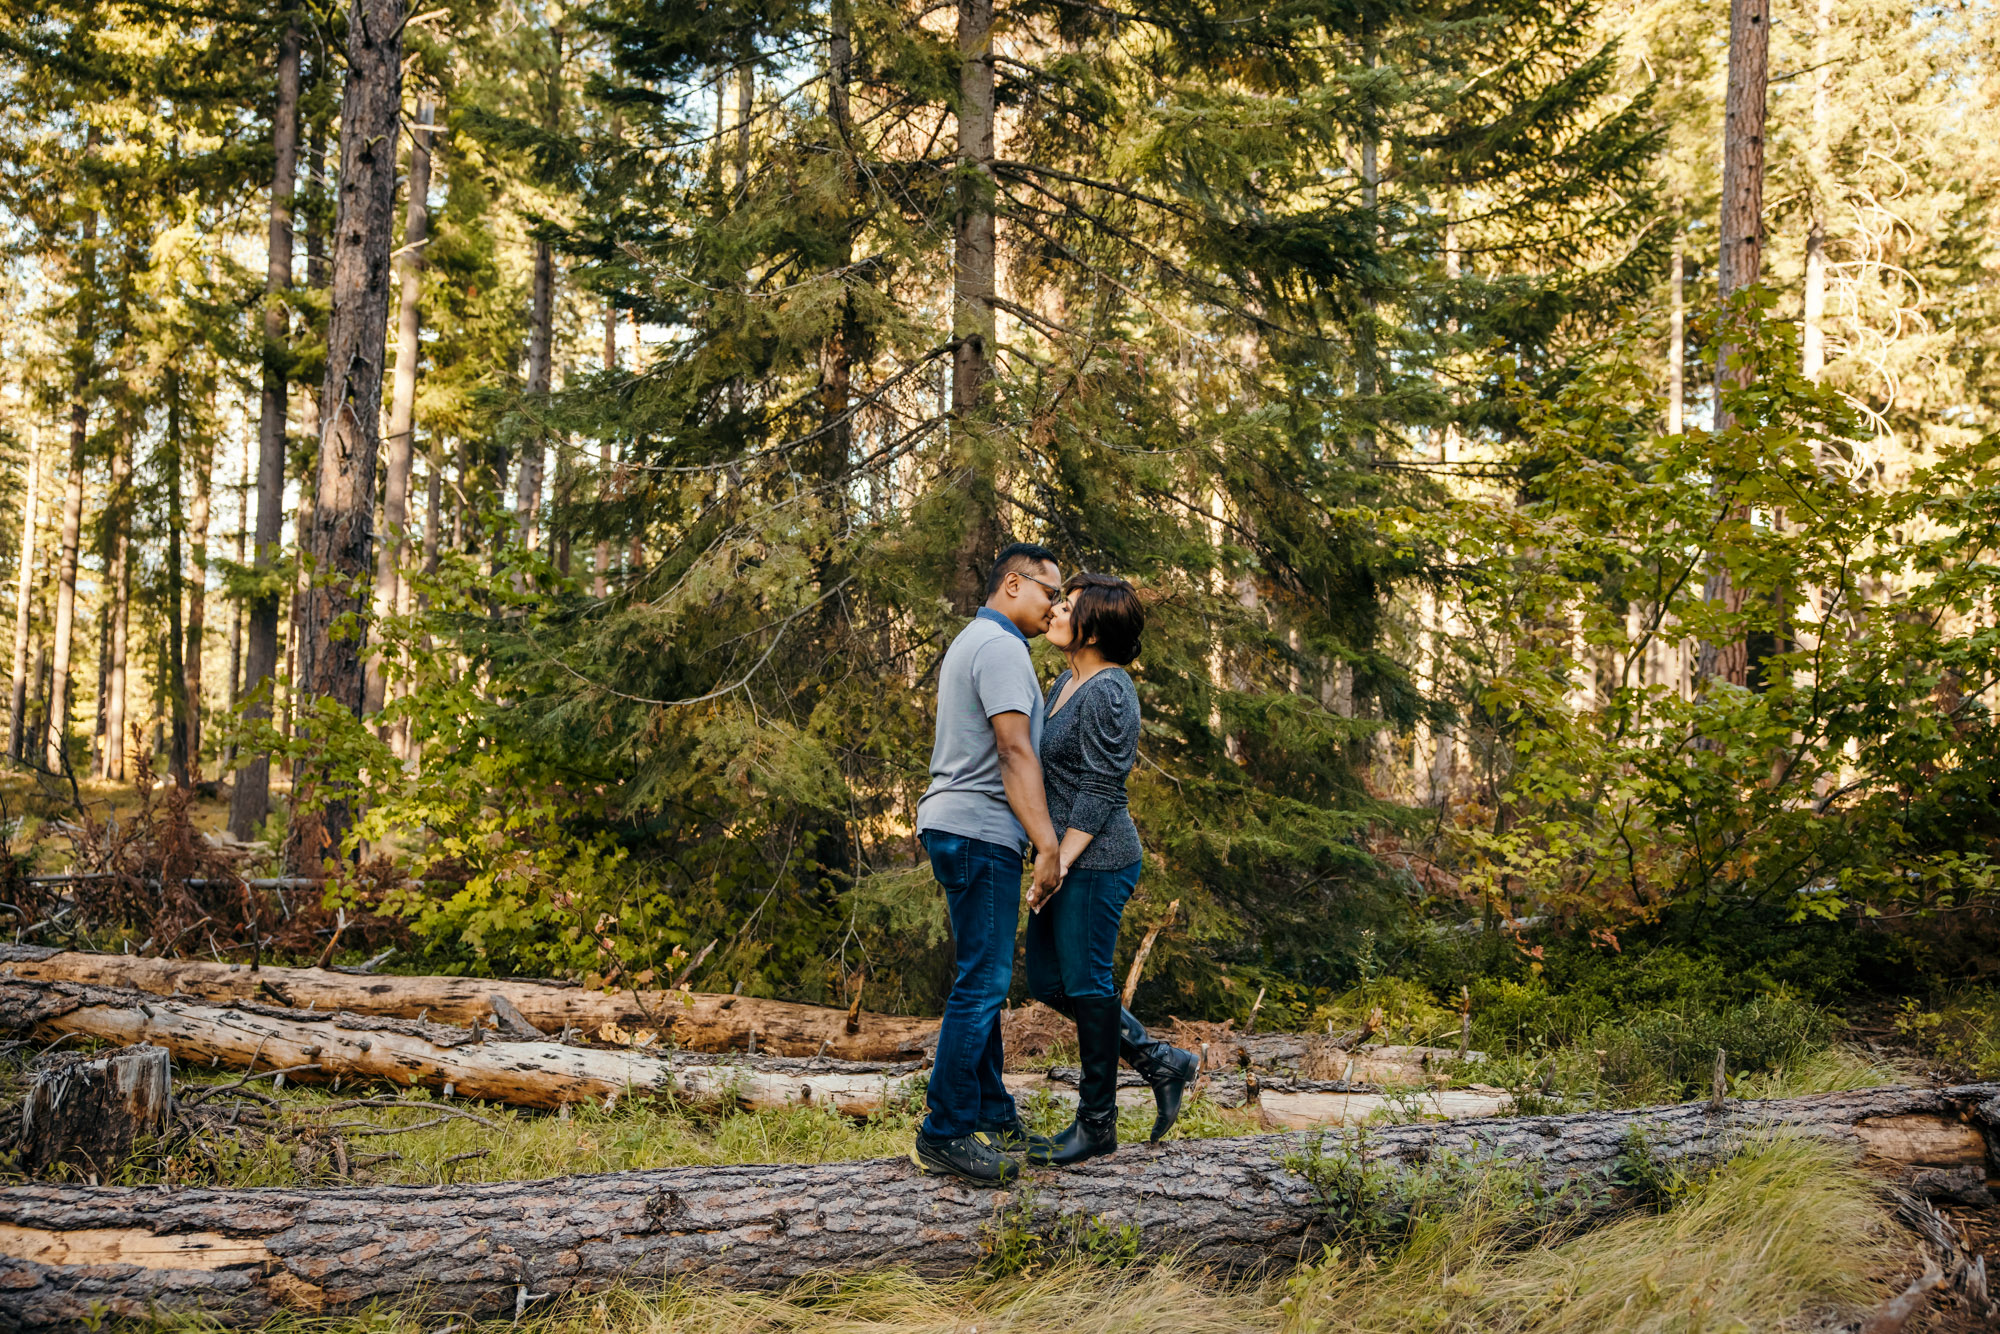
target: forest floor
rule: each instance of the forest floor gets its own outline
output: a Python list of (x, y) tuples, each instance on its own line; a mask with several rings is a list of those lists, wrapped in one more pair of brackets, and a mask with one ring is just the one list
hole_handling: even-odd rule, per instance
[[(610, 1292), (489, 1326), (556, 1334), (602, 1330), (620, 1334), (911, 1334), (1046, 1330), (1083, 1334), (1165, 1331), (1518, 1331), (1522, 1334), (1752, 1330), (1855, 1331), (1867, 1313), (1922, 1271), (1918, 1249), (1875, 1182), (1822, 1148), (1782, 1141), (1757, 1146), (1710, 1174), (1671, 1183), (1656, 1212), (1636, 1212), (1579, 1237), (1553, 1230), (1517, 1201), (1499, 1199), (1329, 1252), (1285, 1277), (1244, 1283), (1114, 1244), (1077, 1252), (999, 1229), (982, 1270), (947, 1282), (896, 1272), (798, 1283), (782, 1294), (729, 1293), (692, 1285)], [(350, 1182), (419, 1185), (710, 1164), (831, 1161), (906, 1155), (919, 1113), (903, 1106), (859, 1122), (820, 1108), (714, 1115), (639, 1100), (553, 1115), (455, 1100), (446, 1107), (424, 1091), (388, 1090), (397, 1106), (361, 1107), (326, 1090), (264, 1086), (283, 1134), (222, 1134), (153, 1148), (126, 1166), (125, 1181), (337, 1188)], [(1990, 1075), (2000, 1055), (2000, 1007), (1990, 991), (1858, 1007), (1842, 1021), (1813, 1030), (1804, 1007), (1748, 1009), (1765, 1037), (1790, 1054), (1734, 1076), (1732, 1094), (1752, 1099)], [(1690, 1059), (1703, 1088), (1716, 1035), (1688, 1036), (1656, 1010), (1578, 1028), (1568, 1037), (1498, 1042), (1485, 1065), (1453, 1072), (1515, 1091), (1524, 1110), (1643, 1104), (1688, 1097)], [(271, 1334), (478, 1334), (483, 1322), (383, 1309), (335, 1319), (292, 1317), (265, 1326)], [(0, 821), (66, 807), (69, 798), (17, 773), (0, 775)], [(1175, 1133), (1187, 1137), (1255, 1133), (1258, 1116), (1195, 1098)], [(1950, 1209), (1951, 1218), (2000, 1275), (2000, 1210)], [(33, 817), (8, 829), (15, 849), (34, 849), (38, 872), (61, 869), (69, 850)], [(1956, 1334), (1982, 1327), (1950, 1300), (1940, 1298), (1906, 1327), (1910, 1334)], [(96, 819), (130, 819), (139, 801), (130, 784), (81, 784)], [(226, 800), (205, 795), (189, 810), (196, 828), (213, 834), (226, 823)], [(13, 1102), (31, 1046), (0, 1063), (0, 1102)], [(1056, 1129), (1067, 1109), (1041, 1097), (1023, 1109), (1039, 1129)], [(1426, 1042), (1442, 1016), (1433, 1015), (1384, 1040)], [(320, 1129), (337, 1115), (347, 1128), (344, 1164)], [(1120, 1138), (1143, 1140), (1150, 1113), (1127, 1111)], [(232, 1074), (183, 1071), (193, 1083), (232, 1083)], [(1394, 1000), (1391, 978), (1357, 1005)]]
[[(1595, 1331), (1856, 1330), (1863, 1316), (1922, 1271), (1913, 1237), (1895, 1221), (1880, 1185), (1827, 1146), (1774, 1139), (1711, 1172), (1668, 1182), (1653, 1207), (1576, 1236), (1548, 1224), (1528, 1200), (1495, 1197), (1323, 1255), (1283, 1278), (1238, 1282), (1168, 1259), (1141, 1258), (1127, 1241), (1059, 1249), (1001, 1227), (982, 1270), (955, 1280), (927, 1280), (899, 1271), (798, 1283), (777, 1294), (724, 1292), (693, 1284), (613, 1291), (509, 1321), (477, 1322), (384, 1309), (333, 1319), (288, 1318), (263, 1326), (271, 1334), (467, 1334), (510, 1327), (540, 1334), (748, 1334), (749, 1330), (833, 1334), (1062, 1330), (1067, 1334), (1145, 1334), (1150, 1331), (1518, 1331), (1522, 1334)], [(354, 1094), (293, 1086), (272, 1090), (287, 1136), (223, 1134), (146, 1151), (125, 1167), (124, 1181), (336, 1188), (351, 1181), (418, 1185), (705, 1164), (831, 1161), (907, 1154), (919, 1109), (901, 1106), (859, 1122), (820, 1107), (715, 1115), (635, 1099), (610, 1111), (589, 1104), (559, 1116), (394, 1090), (395, 1107), (353, 1107)], [(1887, 1060), (1838, 1045), (1775, 1077), (1758, 1093), (1798, 1093), (1916, 1076), (1914, 1055)], [(1253, 1133), (1256, 1115), (1194, 1099), (1176, 1137)], [(2000, 1218), (1991, 1211), (1950, 1211), (2000, 1269)], [(1944, 1301), (1907, 1326), (1911, 1334), (1955, 1334), (1981, 1327)], [(338, 1113), (352, 1158), (341, 1164), (317, 1130)], [(1040, 1098), (1024, 1110), (1038, 1128), (1055, 1129), (1066, 1109)], [(1120, 1138), (1143, 1140), (1150, 1116), (1130, 1111)], [(236, 1084), (229, 1072), (186, 1071), (192, 1084)], [(20, 1066), (0, 1075), (0, 1096), (13, 1096)], [(201, 1321), (179, 1319), (164, 1328), (201, 1329)]]

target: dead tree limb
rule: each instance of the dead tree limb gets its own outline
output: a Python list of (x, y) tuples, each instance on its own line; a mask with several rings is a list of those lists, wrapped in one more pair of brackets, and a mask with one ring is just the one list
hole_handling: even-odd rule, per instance
[[(1286, 1135), (1134, 1146), (1070, 1171), (1033, 1173), (1031, 1195), (977, 1191), (920, 1175), (903, 1159), (797, 1166), (697, 1167), (518, 1182), (309, 1191), (23, 1186), (0, 1191), (0, 1326), (33, 1329), (73, 1326), (92, 1318), (93, 1308), (124, 1318), (191, 1310), (243, 1325), (288, 1309), (337, 1313), (381, 1300), (504, 1314), (522, 1290), (561, 1295), (686, 1276), (737, 1287), (774, 1288), (809, 1273), (861, 1272), (899, 1264), (930, 1275), (961, 1271), (979, 1260), (1002, 1212), (1019, 1211), (1007, 1224), (1054, 1234), (1085, 1222), (1136, 1228), (1149, 1252), (1179, 1252), (1196, 1262), (1235, 1272), (1318, 1254), (1333, 1202), (1298, 1169), (1312, 1140)], [(1565, 1196), (1586, 1212), (1620, 1207), (1614, 1177), (1641, 1126), (1648, 1153), (1667, 1162), (1718, 1161), (1752, 1136), (1782, 1130), (1835, 1142), (1926, 1191), (1983, 1192), (1989, 1142), (2000, 1130), (2000, 1083), (1931, 1090), (1876, 1089), (1769, 1102), (1733, 1102), (1714, 1113), (1703, 1103), (1617, 1112), (1381, 1127), (1352, 1151), (1398, 1174), (1425, 1164), (1503, 1162), (1530, 1169), (1548, 1189), (1585, 1185)], [(1911, 1134), (1918, 1119), (1939, 1127), (1934, 1135)], [(1926, 1153), (1929, 1161), (1883, 1158), (1897, 1152)]]

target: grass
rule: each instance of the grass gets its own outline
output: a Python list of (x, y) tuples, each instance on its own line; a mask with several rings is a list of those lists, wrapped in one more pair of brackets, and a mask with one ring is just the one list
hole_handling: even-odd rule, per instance
[[(925, 1280), (895, 1269), (844, 1279), (807, 1279), (780, 1293), (725, 1292), (685, 1282), (660, 1290), (622, 1289), (572, 1300), (521, 1321), (456, 1326), (464, 1334), (512, 1328), (527, 1334), (967, 1334), (1061, 1330), (1068, 1334), (1148, 1334), (1152, 1331), (1268, 1331), (1272, 1334), (1651, 1334), (1797, 1327), (1873, 1305), (1909, 1249), (1872, 1184), (1835, 1150), (1809, 1141), (1772, 1138), (1680, 1189), (1667, 1212), (1632, 1214), (1580, 1236), (1546, 1229), (1522, 1238), (1522, 1219), (1533, 1203), (1510, 1194), (1475, 1200), (1422, 1221), (1387, 1253), (1328, 1253), (1286, 1279), (1234, 1284), (1179, 1260), (1107, 1265), (1072, 1251), (1014, 1276)], [(436, 1330), (439, 1318), (377, 1310), (344, 1318), (281, 1317), (263, 1327), (267, 1334), (418, 1334)], [(180, 1331), (208, 1328), (201, 1317), (181, 1317), (166, 1326)]]
[[(761, 1112), (718, 1112), (650, 1099), (625, 1100), (609, 1111), (597, 1104), (578, 1104), (565, 1116), (458, 1100), (446, 1102), (427, 1090), (399, 1090), (378, 1086), (337, 1096), (322, 1087), (289, 1086), (277, 1093), (272, 1118), (293, 1134), (283, 1138), (224, 1132), (200, 1136), (197, 1144), (169, 1140), (135, 1156), (119, 1173), (125, 1184), (207, 1184), (326, 1187), (359, 1181), (375, 1184), (437, 1184), (449, 1181), (518, 1180), (682, 1166), (764, 1163), (814, 1163), (903, 1156), (910, 1147), (922, 1109), (907, 1104), (859, 1121), (820, 1105)], [(1199, 1096), (1186, 1103), (1175, 1139), (1262, 1133), (1255, 1113), (1224, 1109)], [(1023, 1101), (1023, 1117), (1037, 1130), (1050, 1133), (1068, 1123), (1071, 1108), (1041, 1093)], [(1151, 1132), (1152, 1109), (1122, 1109), (1119, 1134), (1127, 1142), (1143, 1142)], [(336, 1130), (355, 1173), (341, 1178), (331, 1144)], [(366, 1107), (342, 1106), (358, 1095), (407, 1105)], [(18, 1095), (18, 1066), (0, 1081), (0, 1094)], [(233, 1078), (202, 1073), (186, 1087), (232, 1083)], [(251, 1085), (271, 1097), (269, 1080)], [(212, 1101), (225, 1105), (235, 1095), (221, 1094)]]
[(1333, 1258), (1294, 1278), (1288, 1302), (1288, 1328), (1343, 1334), (1417, 1330), (1520, 1334), (1665, 1334), (1669, 1331), (1772, 1329), (1817, 1312), (1875, 1302), (1886, 1289), (1882, 1279), (1908, 1251), (1874, 1186), (1829, 1147), (1801, 1140), (1773, 1139), (1686, 1187), (1668, 1213), (1633, 1216), (1555, 1244), (1522, 1249), (1511, 1244), (1509, 1211), (1473, 1208), (1420, 1223), (1406, 1245), (1392, 1257)]

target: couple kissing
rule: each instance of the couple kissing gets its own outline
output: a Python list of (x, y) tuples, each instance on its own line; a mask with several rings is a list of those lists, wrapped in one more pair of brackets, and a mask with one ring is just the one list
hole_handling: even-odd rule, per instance
[[(1053, 551), (1018, 542), (1001, 551), (986, 582), (987, 602), (954, 640), (940, 665), (931, 783), (918, 806), (917, 830), (946, 899), (954, 944), (955, 971), (912, 1158), (920, 1169), (982, 1185), (1004, 1185), (1020, 1173), (1019, 1153), (1037, 1165), (1070, 1166), (1117, 1149), (1116, 1084), (1121, 1057), (1150, 1084), (1156, 1098), (1155, 1142), (1171, 1128), (1200, 1062), (1193, 1054), (1156, 1039), (1121, 1005), (1113, 980), (1113, 958), (1122, 912), (1139, 879), (1143, 850), (1127, 806), (1126, 779), (1137, 758), (1141, 707), (1126, 666), (1137, 658), (1145, 617), (1141, 601), (1127, 580), (1088, 572), (1064, 581)], [(1029, 1134), (1004, 1083), (1000, 1016), (1011, 985), (1024, 859), (1032, 857), (1025, 964), (1030, 994), (1075, 1022), (1082, 1075), (1075, 1122), (1054, 1138)], [(1067, 656), (1069, 665), (1043, 693), (1029, 655), (1030, 638), (1043, 634)]]

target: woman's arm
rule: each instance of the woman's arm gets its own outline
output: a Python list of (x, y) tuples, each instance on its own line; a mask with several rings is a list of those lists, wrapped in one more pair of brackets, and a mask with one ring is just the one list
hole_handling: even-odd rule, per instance
[(1065, 876), (1095, 837), (1095, 833), (1082, 830), (1071, 826), (1063, 832), (1059, 847), (1059, 861), (1061, 872)]

